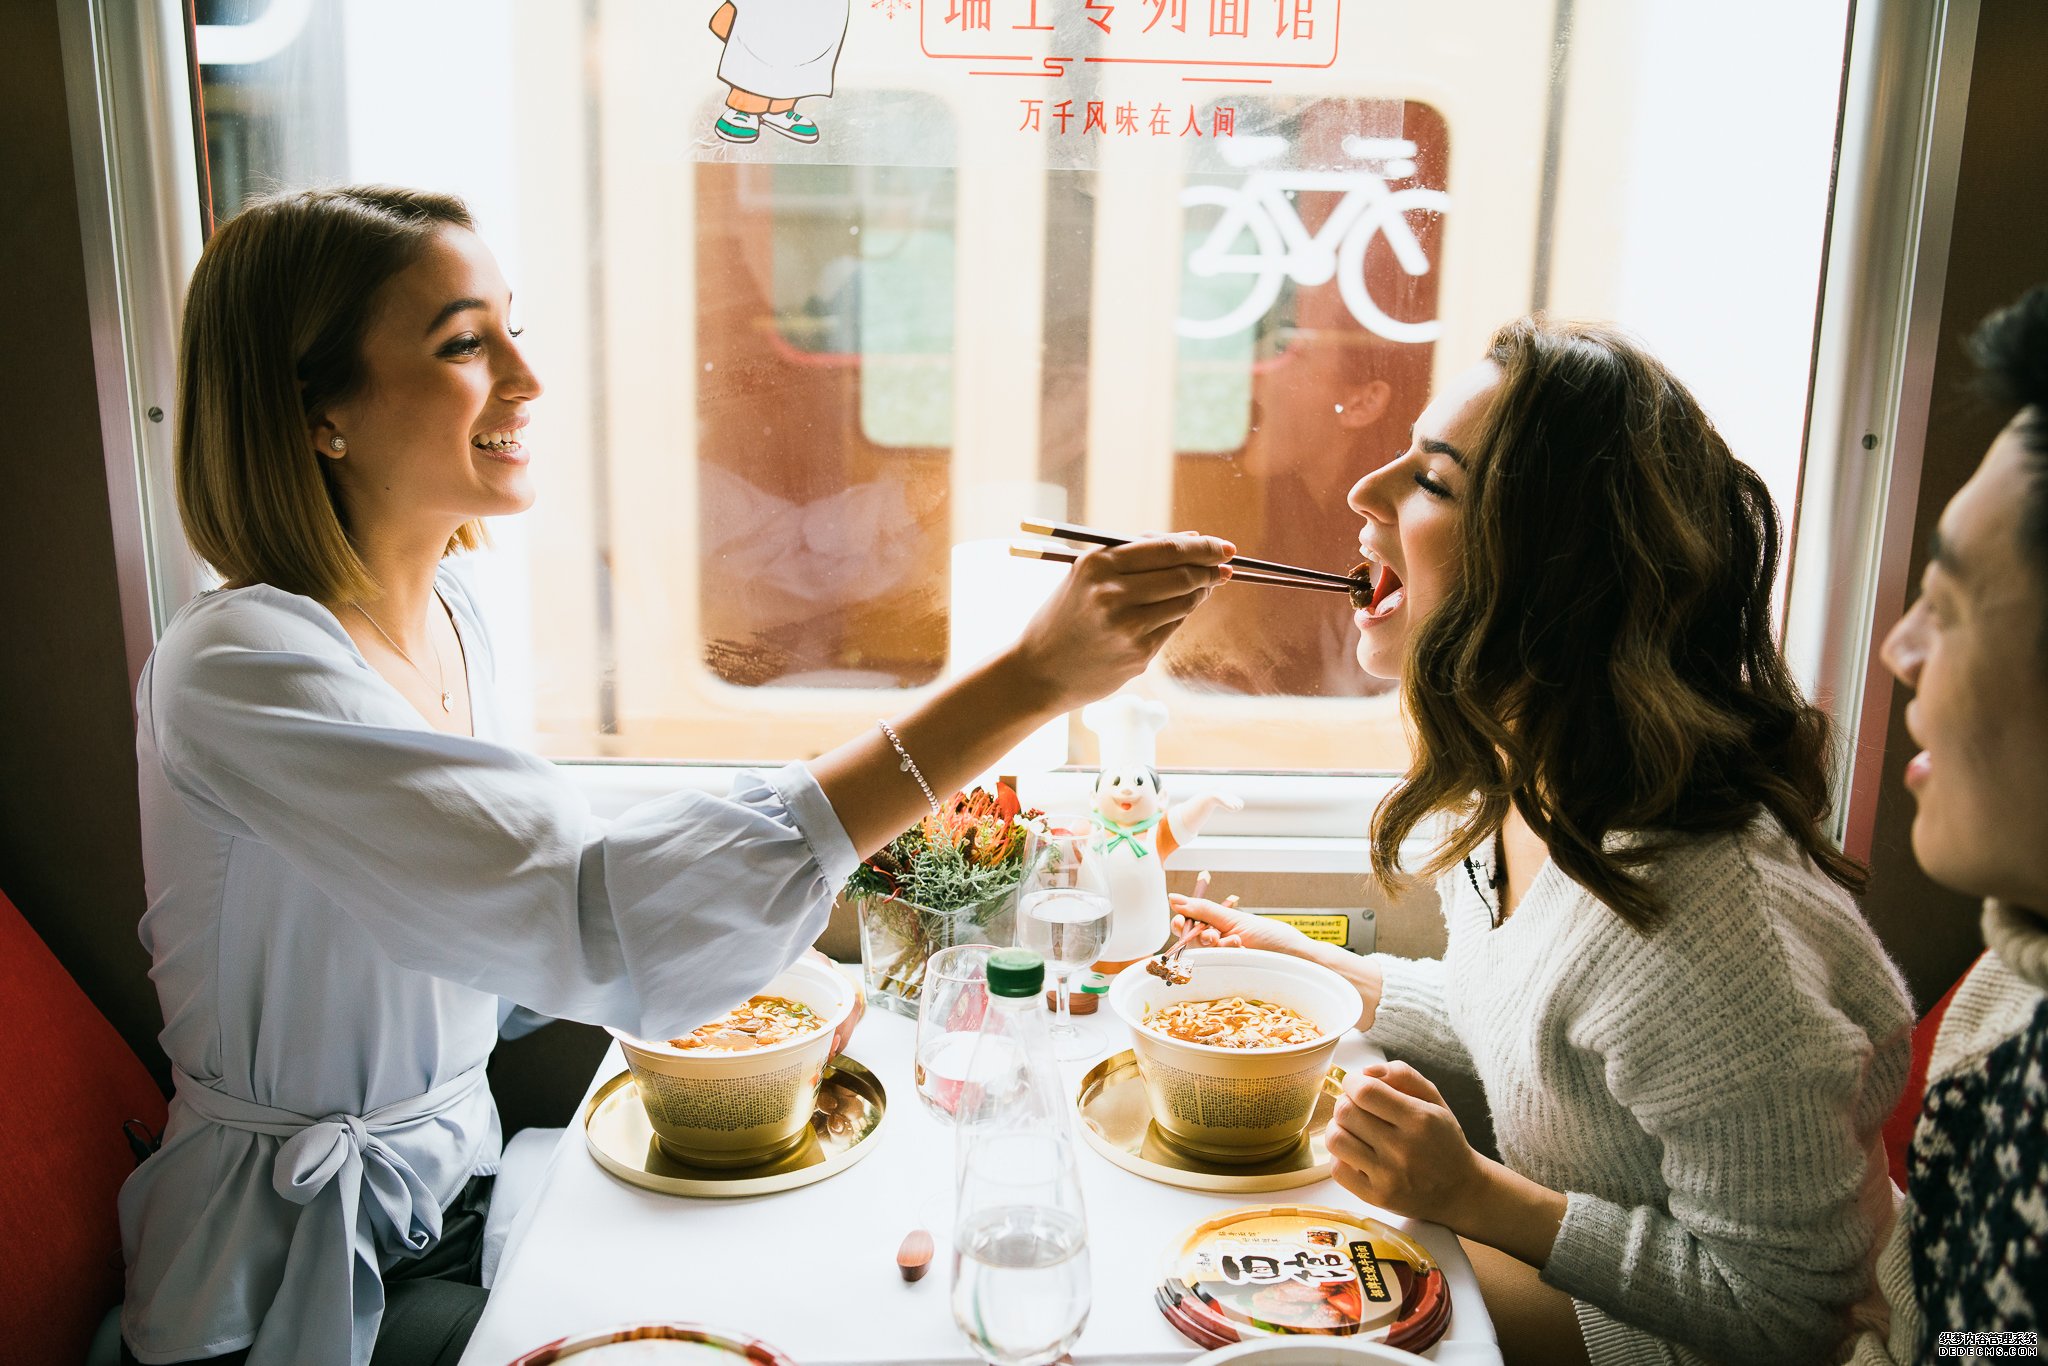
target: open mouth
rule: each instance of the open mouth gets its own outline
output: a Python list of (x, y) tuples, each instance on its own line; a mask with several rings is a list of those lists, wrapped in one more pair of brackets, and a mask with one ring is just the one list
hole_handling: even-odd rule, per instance
[(1397, 610), (1405, 599), (1402, 581), (1389, 563), (1369, 559), (1352, 570), (1351, 577), (1356, 581), (1350, 597), (1364, 624), (1383, 620)]

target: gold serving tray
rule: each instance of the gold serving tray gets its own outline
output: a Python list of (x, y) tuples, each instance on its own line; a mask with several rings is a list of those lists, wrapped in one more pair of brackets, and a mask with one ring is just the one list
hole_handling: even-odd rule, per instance
[(1244, 1194), (1280, 1191), (1314, 1184), (1330, 1176), (1333, 1166), (1324, 1137), (1346, 1073), (1333, 1066), (1325, 1080), (1303, 1141), (1287, 1154), (1258, 1164), (1230, 1165), (1208, 1162), (1168, 1144), (1154, 1123), (1133, 1050), (1126, 1049), (1095, 1066), (1083, 1078), (1076, 1098), (1083, 1138), (1116, 1166), (1161, 1183), (1210, 1192)]
[(603, 1084), (587, 1103), (582, 1120), (588, 1150), (602, 1168), (629, 1184), (666, 1194), (705, 1198), (735, 1198), (781, 1192), (821, 1181), (863, 1159), (875, 1146), (874, 1139), (888, 1105), (882, 1082), (865, 1066), (841, 1054), (827, 1064), (809, 1132), (797, 1148), (783, 1157), (750, 1167), (717, 1169), (694, 1166), (675, 1159), (658, 1145), (630, 1071), (623, 1071)]

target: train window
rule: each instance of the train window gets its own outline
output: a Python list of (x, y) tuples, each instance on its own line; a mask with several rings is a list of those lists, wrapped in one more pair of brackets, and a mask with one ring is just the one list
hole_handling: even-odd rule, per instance
[[(749, 113), (742, 11), (700, 13), (661, 1), (448, 0), (196, 0), (193, 7), (214, 215), (273, 185), (389, 180), (463, 193), (518, 292), (530, 356), (550, 388), (530, 429), (541, 501), (472, 566), (498, 632), (501, 673), (534, 745), (558, 757), (731, 762), (815, 752), (887, 712), (1023, 623), (1054, 573), (1004, 555), (1020, 516), (1047, 514), (1124, 529), (1199, 526), (1273, 558), (1344, 569), (1356, 546), (1346, 489), (1397, 452), (1434, 385), (1469, 362), (1498, 323), (1535, 309), (1629, 325), (1685, 376), (1791, 517), (1797, 490), (1849, 2), (1604, 5), (1455, 0), (1408, 6), (1316, 0), (874, 0), (850, 5), (819, 95)], [(1139, 684), (1173, 710), (1159, 756), (1171, 768), (1386, 773), (1407, 763), (1395, 695), (1358, 671), (1343, 599), (1238, 586), (1220, 593)], [(1091, 762), (1093, 736), (1074, 723), (1048, 759)]]
[[(895, 689), (932, 681), (946, 662), (947, 618), (931, 602), (949, 575), (947, 509), (954, 421), (953, 172), (944, 169), (810, 165), (697, 167), (696, 282), (699, 357), (696, 571), (702, 665), (723, 682), (749, 686)], [(892, 118), (945, 121), (944, 105), (929, 99), (895, 102)]]

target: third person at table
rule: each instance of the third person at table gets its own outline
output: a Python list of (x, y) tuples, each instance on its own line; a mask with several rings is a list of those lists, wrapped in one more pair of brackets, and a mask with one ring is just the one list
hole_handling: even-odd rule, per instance
[(1863, 1291), (1890, 1194), (1877, 1136), (1906, 1076), (1911, 1015), (1901, 979), (1852, 902), (1863, 872), (1827, 840), (1826, 722), (1800, 695), (1771, 636), (1780, 528), (1764, 482), (1734, 455), (1690, 393), (1640, 346), (1611, 329), (1523, 321), (1502, 328), (1483, 361), (1448, 385), (1418, 419), (1407, 451), (1350, 490), (1364, 552), (1381, 568), (1373, 606), (1356, 614), (1361, 666), (1401, 682), (1415, 750), (1410, 768), (1371, 825), (1372, 866), (1389, 883), (1411, 835), (1443, 832), (1419, 872), (1435, 878), (1449, 937), (1441, 960), (1351, 955), (1259, 917), (1176, 896), (1176, 910), (1209, 923), (1203, 939), (1290, 952), (1335, 966), (1358, 986), (1371, 1039), (1425, 1068), (1477, 1075), (1493, 1117), (1501, 1161), (1473, 1151), (1435, 1086), (1404, 1060), (1369, 1067), (1348, 1083), (1329, 1134), (1339, 1181), (1374, 1206), (1447, 1224), (1467, 1242), (1509, 1361), (1805, 1363), (1826, 1358)]

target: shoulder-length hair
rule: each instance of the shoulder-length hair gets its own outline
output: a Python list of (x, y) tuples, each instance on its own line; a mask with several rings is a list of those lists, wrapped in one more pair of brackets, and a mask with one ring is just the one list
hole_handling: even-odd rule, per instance
[[(252, 202), (217, 230), (203, 251), (186, 295), (179, 363), (180, 408), (174, 458), (180, 517), (193, 550), (231, 584), (264, 583), (331, 604), (376, 596), (377, 589), (355, 549), (328, 460), (315, 452), (310, 432), (311, 417), (357, 394), (366, 382), (363, 343), (383, 284), (418, 259), (434, 234), (445, 227), (472, 227), (467, 207), (455, 196), (376, 185), (279, 193)], [(482, 544), (482, 527), (473, 520), (457, 530), (447, 552)]]
[(1445, 813), (1452, 829), (1422, 873), (1440, 876), (1497, 833), (1512, 802), (1562, 871), (1638, 929), (1650, 929), (1668, 908), (1642, 873), (1672, 837), (1737, 830), (1768, 810), (1830, 879), (1860, 893), (1864, 871), (1826, 839), (1828, 720), (1800, 695), (1772, 635), (1771, 598), (1781, 545), (1776, 511), (1763, 480), (1736, 458), (1691, 393), (1637, 343), (1614, 329), (1523, 319), (1500, 329), (1488, 350), (1502, 377), (1469, 452), (1456, 582), (1414, 636), (1402, 686), (1416, 746), (1411, 767), (1372, 821), (1372, 863), (1378, 877), (1396, 879), (1401, 842), (1422, 822)]

